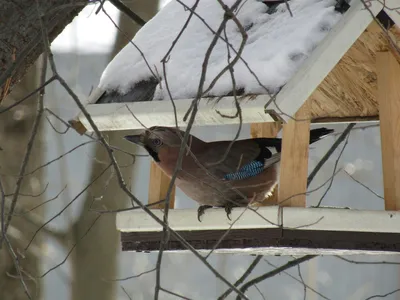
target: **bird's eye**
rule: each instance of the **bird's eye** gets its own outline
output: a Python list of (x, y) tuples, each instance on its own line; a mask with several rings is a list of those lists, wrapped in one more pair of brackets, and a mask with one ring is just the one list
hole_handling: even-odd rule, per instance
[(157, 138), (152, 140), (153, 145), (158, 146), (160, 146), (162, 143), (163, 142), (159, 139)]

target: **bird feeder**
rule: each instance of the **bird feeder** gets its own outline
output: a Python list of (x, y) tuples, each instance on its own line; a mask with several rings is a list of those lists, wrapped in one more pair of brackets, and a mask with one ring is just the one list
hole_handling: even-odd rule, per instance
[[(169, 213), (169, 226), (199, 251), (209, 251), (223, 237), (215, 251), (226, 253), (289, 254), (315, 254), (400, 253), (400, 213), (396, 212), (400, 207), (400, 56), (389, 41), (388, 36), (400, 46), (400, 11), (392, 8), (400, 7), (397, 0), (387, 0), (385, 8), (379, 1), (359, 1), (353, 0), (350, 7), (289, 81), (282, 88), (274, 100), (265, 109), (265, 103), (272, 99), (267, 95), (241, 95), (241, 107), (244, 123), (251, 123), (251, 136), (256, 137), (274, 137), (283, 125), (283, 142), (280, 181), (277, 194), (257, 209), (257, 214), (245, 208), (235, 208), (232, 212), (232, 220), (239, 218), (233, 225), (227, 218), (223, 209), (208, 210), (200, 224), (196, 219), (197, 209), (172, 209)], [(385, 211), (370, 211), (335, 208), (306, 208), (309, 127), (311, 123), (380, 122), (382, 147)], [(102, 104), (89, 104), (86, 108), (100, 131), (141, 129), (145, 126), (175, 126), (175, 113), (170, 101), (151, 101), (145, 102)], [(163, 228), (146, 213), (137, 210), (118, 213), (116, 226), (121, 233), (122, 250), (127, 251), (158, 251), (163, 234)], [(235, 112), (233, 96), (219, 97), (217, 104), (205, 100), (201, 102), (194, 126), (237, 124), (240, 120), (223, 118), (221, 114), (231, 114)], [(153, 203), (165, 197), (170, 180), (152, 163), (149, 193), (149, 203)], [(192, 103), (192, 99), (175, 101), (178, 126), (185, 126), (184, 115)], [(185, 247), (172, 234), (165, 247), (166, 251), (184, 251)], [(79, 115), (77, 122), (90, 132), (91, 128), (84, 115)], [(162, 204), (152, 211), (162, 220)], [(385, 33), (386, 21), (393, 25)], [(291, 199), (280, 205), (280, 199)], [(134, 111), (137, 118), (133, 118), (130, 111)], [(305, 228), (301, 226), (314, 222)], [(230, 232), (225, 236), (227, 228)]]

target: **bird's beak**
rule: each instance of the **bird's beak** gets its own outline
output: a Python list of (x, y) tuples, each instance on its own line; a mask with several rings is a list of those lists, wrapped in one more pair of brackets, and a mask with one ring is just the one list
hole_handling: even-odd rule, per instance
[(143, 146), (143, 142), (142, 137), (141, 135), (126, 135), (128, 136), (124, 136), (124, 140), (125, 139), (130, 142), (134, 143), (138, 145)]

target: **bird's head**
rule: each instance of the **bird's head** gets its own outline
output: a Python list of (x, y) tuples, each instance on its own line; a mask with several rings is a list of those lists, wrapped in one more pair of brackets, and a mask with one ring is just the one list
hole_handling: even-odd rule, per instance
[(144, 147), (147, 151), (153, 158), (156, 162), (160, 162), (160, 153), (166, 150), (174, 148), (179, 148), (183, 137), (183, 132), (174, 128), (162, 127), (152, 127), (137, 135), (128, 135), (124, 137), (127, 140), (140, 146)]

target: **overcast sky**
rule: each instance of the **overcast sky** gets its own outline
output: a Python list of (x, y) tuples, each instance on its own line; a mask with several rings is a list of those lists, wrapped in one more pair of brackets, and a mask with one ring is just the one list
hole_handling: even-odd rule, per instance
[[(97, 4), (87, 5), (75, 19), (64, 30), (52, 43), (52, 47), (53, 51), (58, 52), (105, 53), (111, 51), (115, 40), (117, 30), (108, 17), (101, 10), (96, 16)], [(104, 5), (104, 8), (113, 20), (118, 24), (119, 15), (119, 11), (110, 3), (106, 1)], [(171, 0), (160, 0), (161, 7)]]

